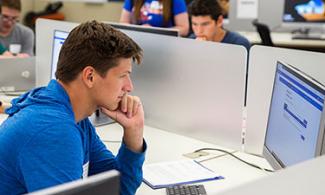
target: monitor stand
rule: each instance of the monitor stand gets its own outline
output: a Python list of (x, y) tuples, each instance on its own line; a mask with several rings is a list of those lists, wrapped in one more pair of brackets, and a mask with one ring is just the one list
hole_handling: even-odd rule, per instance
[(114, 120), (113, 120), (103, 113), (98, 109), (89, 117), (89, 119), (94, 126), (96, 127), (108, 124), (115, 122)]

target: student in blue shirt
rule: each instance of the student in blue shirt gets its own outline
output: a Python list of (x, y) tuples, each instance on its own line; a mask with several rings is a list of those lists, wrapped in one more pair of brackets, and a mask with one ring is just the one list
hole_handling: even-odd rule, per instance
[(181, 36), (187, 36), (189, 28), (189, 23), (187, 11), (186, 4), (184, 0), (125, 0), (124, 6), (121, 15), (120, 22), (125, 23), (144, 25), (150, 26), (159, 27), (175, 28), (179, 30)]
[(241, 45), (245, 47), (249, 51), (250, 46), (250, 42), (246, 38), (242, 36), (237, 33), (229, 31), (223, 28), (223, 11), (222, 9), (216, 0), (193, 0), (188, 8), (192, 24), (192, 28), (194, 32), (194, 35), (189, 36), (198, 40), (211, 41), (225, 43)]
[[(142, 50), (135, 42), (121, 32), (116, 30), (107, 24), (92, 21), (84, 23), (73, 29), (64, 43), (60, 52), (56, 74), (56, 80), (51, 80), (47, 86), (34, 89), (17, 98), (12, 101), (12, 107), (5, 110), (9, 116), (0, 127), (0, 194), (23, 194), (85, 177), (116, 168), (121, 174), (121, 195), (127, 195), (135, 194), (136, 190), (140, 185), (142, 180), (142, 168), (146, 146), (143, 139), (144, 113), (139, 97), (128, 95), (133, 88), (130, 76), (132, 69), (132, 60), (140, 63), (142, 56)], [(88, 118), (98, 107), (124, 128), (122, 144), (116, 157), (107, 149), (96, 133), (95, 129)]]

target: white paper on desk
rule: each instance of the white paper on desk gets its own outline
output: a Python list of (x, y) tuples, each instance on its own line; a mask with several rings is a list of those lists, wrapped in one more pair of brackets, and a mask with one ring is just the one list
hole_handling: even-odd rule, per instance
[(193, 160), (183, 160), (179, 161), (176, 161), (157, 163), (146, 165), (143, 168), (144, 182), (154, 189), (166, 187), (179, 184), (185, 184), (210, 180), (223, 179), (223, 177), (208, 169), (199, 163)]
[(258, 0), (237, 0), (237, 18), (240, 19), (256, 19), (258, 16)]

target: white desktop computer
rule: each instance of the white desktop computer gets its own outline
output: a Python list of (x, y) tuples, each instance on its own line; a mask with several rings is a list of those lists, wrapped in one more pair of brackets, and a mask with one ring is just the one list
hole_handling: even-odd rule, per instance
[(325, 87), (314, 79), (303, 72), (287, 64), (277, 61), (277, 65), (269, 114), (263, 153), (264, 156), (274, 169), (281, 169), (319, 156), (324, 153), (324, 134), (325, 122), (324, 109)]
[(284, 8), (282, 18), (282, 25), (284, 28), (289, 27), (293, 27), (297, 29), (293, 31), (292, 38), (295, 39), (316, 39), (314, 40), (324, 39), (325, 15), (325, 5), (324, 1), (320, 0), (299, 0), (301, 1), (284, 0)]

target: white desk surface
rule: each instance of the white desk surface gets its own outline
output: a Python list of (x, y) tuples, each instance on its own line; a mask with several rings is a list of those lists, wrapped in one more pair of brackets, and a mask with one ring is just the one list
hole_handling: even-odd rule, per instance
[[(313, 48), (313, 47), (317, 48), (321, 47), (325, 47), (325, 41), (323, 40), (310, 40), (296, 39), (292, 39), (292, 34), (287, 32), (272, 32), (271, 35), (272, 40), (275, 45), (278, 46), (283, 46), (302, 47), (308, 47)], [(239, 31), (238, 33), (242, 35), (248, 39), (252, 44), (257, 44), (261, 43), (261, 40), (258, 33), (256, 32), (249, 32)]]
[[(145, 125), (144, 136), (148, 146), (146, 156), (145, 164), (149, 163), (187, 159), (182, 154), (193, 152), (195, 150), (206, 147), (223, 149), (232, 152), (239, 157), (252, 163), (254, 163), (264, 168), (270, 168), (269, 164), (263, 158), (235, 151), (211, 144), (187, 137), (154, 128)], [(225, 177), (225, 179), (212, 181), (203, 182), (208, 194), (220, 192), (225, 190), (245, 183), (254, 180), (258, 179), (270, 174), (258, 169), (251, 167), (228, 155), (215, 151), (207, 151), (211, 154), (196, 160), (201, 161), (203, 165)], [(97, 128), (97, 132), (109, 150), (116, 154), (120, 146), (123, 131), (121, 126), (117, 124), (109, 124), (111, 125), (102, 126)], [(147, 184), (142, 183), (136, 194), (141, 195), (166, 194), (165, 189), (152, 190)], [(0, 114), (0, 124), (6, 119), (7, 115), (3, 114)], [(214, 159), (206, 160), (210, 158)]]
[[(225, 149), (225, 148), (197, 140), (147, 126), (145, 126), (144, 132), (144, 136), (148, 145), (145, 164), (156, 162), (179, 160), (180, 159), (187, 159), (181, 155), (183, 154), (192, 152), (195, 150), (206, 147)], [(216, 193), (253, 180), (258, 179), (269, 174), (258, 169), (251, 167), (228, 155), (223, 155), (222, 153), (214, 151), (208, 151), (211, 155), (205, 157), (201, 157), (198, 161), (206, 159), (217, 155), (221, 155), (220, 157), (202, 162), (203, 165), (225, 177), (225, 179), (205, 182), (203, 183), (208, 193)], [(121, 139), (123, 129), (117, 124), (113, 124), (97, 128), (97, 131), (99, 135), (105, 142), (108, 148), (115, 153), (116, 153), (120, 145), (120, 143), (107, 142), (107, 140), (116, 141)], [(250, 162), (255, 163), (265, 168), (270, 168), (265, 159), (240, 152), (235, 152), (236, 155)], [(137, 192), (138, 195), (166, 194), (165, 189), (153, 190), (145, 184), (143, 182)]]

